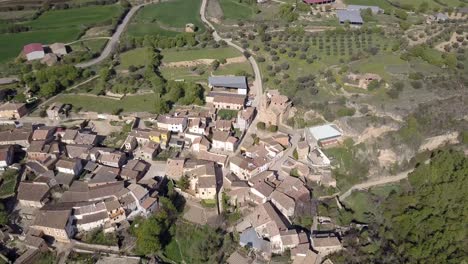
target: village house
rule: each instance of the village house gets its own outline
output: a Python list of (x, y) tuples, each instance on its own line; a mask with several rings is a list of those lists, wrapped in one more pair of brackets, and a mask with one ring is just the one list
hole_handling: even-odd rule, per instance
[(76, 221), (76, 227), (79, 232), (85, 231), (89, 231), (101, 227), (103, 227), (106, 222), (110, 221), (108, 216), (107, 209), (103, 201), (102, 202), (94, 203), (78, 207), (73, 210), (73, 217)]
[(0, 106), (0, 118), (5, 119), (18, 119), (27, 114), (28, 111), (25, 104), (23, 103), (15, 103), (7, 102), (1, 105)]
[(31, 139), (34, 141), (44, 141), (47, 143), (53, 140), (54, 139), (54, 135), (56, 131), (56, 127), (52, 127), (42, 126), (33, 131)]
[(266, 93), (262, 102), (261, 112), (260, 110), (258, 116), (259, 121), (263, 122), (269, 126), (273, 125), (278, 126), (287, 119), (289, 111), (291, 104), (288, 97), (282, 95), (276, 90), (271, 90)]
[(214, 126), (215, 124), (214, 128), (218, 131), (225, 131), (230, 132), (232, 129), (232, 121), (230, 120), (226, 120), (218, 119), (220, 120), (216, 120)]
[(236, 155), (230, 159), (229, 167), (232, 173), (236, 175), (241, 179), (247, 180), (256, 175), (262, 172), (267, 170), (271, 162), (271, 160), (266, 157), (261, 157), (261, 156), (253, 158), (245, 157), (241, 155)]
[(90, 133), (85, 133), (75, 129), (67, 129), (63, 135), (61, 139), (62, 142), (66, 144), (87, 145), (95, 145), (97, 140), (97, 135)]
[(127, 163), (122, 169), (120, 173), (121, 178), (125, 180), (128, 180), (134, 182), (138, 182), (144, 175), (147, 171), (149, 167), (149, 164), (143, 161), (139, 160), (131, 160), (127, 162)]
[(157, 128), (173, 132), (184, 132), (187, 126), (188, 122), (188, 121), (187, 117), (182, 117), (166, 115), (160, 115), (157, 119)]
[(201, 160), (212, 161), (216, 163), (222, 167), (225, 167), (226, 165), (227, 159), (227, 155), (221, 154), (213, 153), (206, 151), (205, 151), (202, 150), (197, 153), (196, 154), (196, 158), (200, 159)]
[(124, 208), (121, 205), (118, 200), (114, 199), (106, 199), (105, 204), (109, 219), (110, 223), (113, 224), (118, 223), (126, 219), (126, 216)]
[(223, 131), (214, 131), (213, 134), (212, 140), (213, 144), (212, 145), (212, 149), (222, 151), (228, 151), (232, 152), (235, 150), (238, 139), (232, 136), (231, 136), (229, 132)]
[(165, 173), (169, 178), (178, 180), (179, 179), (183, 176), (184, 172), (184, 168), (185, 160), (184, 158), (169, 158), (167, 161), (166, 169), (166, 173)]
[(50, 67), (51, 66), (55, 65), (59, 60), (59, 58), (56, 54), (52, 53), (46, 53), (42, 59), (40, 60), (41, 64), (44, 64)]
[(68, 111), (70, 107), (67, 105), (62, 104), (62, 103), (55, 102), (51, 104), (46, 111), (48, 118), (52, 120), (60, 120), (67, 116), (68, 115)]
[(158, 201), (158, 199), (153, 197), (147, 197), (141, 204), (142, 212), (145, 217), (147, 217), (157, 210), (158, 206), (159, 206)]
[(150, 134), (150, 130), (138, 129), (133, 129), (128, 135), (124, 143), (124, 146), (125, 150), (131, 151), (138, 147), (139, 146), (141, 147), (147, 144), (150, 140), (149, 136)]
[(127, 158), (125, 154), (126, 153), (109, 148), (97, 147), (90, 150), (90, 158), (93, 162), (97, 162), (104, 165), (111, 167), (120, 168), (125, 162)]
[(15, 129), (3, 131), (0, 131), (0, 145), (19, 145), (24, 148), (28, 148), (30, 144), (30, 142), (31, 130), (22, 128), (23, 129)]
[(32, 43), (31, 44), (25, 45), (23, 48), (23, 53), (26, 57), (27, 60), (30, 61), (38, 59), (42, 59), (45, 55), (44, 49), (41, 43)]
[(20, 182), (17, 193), (17, 199), (20, 205), (25, 207), (38, 208), (43, 207), (48, 200), (49, 196), (50, 187), (48, 184), (39, 182)]
[(57, 159), (60, 154), (60, 149), (58, 145), (58, 142), (52, 142), (48, 144), (47, 145), (45, 141), (32, 141), (30, 145), (27, 150), (27, 154), (28, 160), (34, 160), (42, 162), (42, 163), (48, 167), (52, 166), (53, 164)]
[(207, 135), (208, 133), (207, 129), (208, 125), (207, 124), (207, 120), (204, 118), (200, 118), (196, 117), (198, 118), (189, 118), (188, 129), (189, 132), (194, 134), (201, 135)]
[(132, 183), (127, 188), (134, 197), (136, 199), (138, 207), (139, 206), (141, 206), (142, 202), (147, 198), (149, 197), (149, 193), (147, 189), (138, 184)]
[(14, 147), (11, 145), (7, 145), (5, 146), (1, 146), (0, 149), (0, 169), (4, 169), (9, 166), (13, 163), (14, 153)]
[(51, 48), (52, 53), (57, 54), (55, 55), (62, 56), (68, 54), (66, 46), (64, 43), (54, 43), (49, 46), (50, 50)]
[(270, 197), (272, 193), (273, 193), (275, 188), (274, 184), (271, 183), (266, 181), (262, 181), (264, 182), (258, 182), (253, 185), (250, 190), (251, 194), (252, 194), (249, 200), (257, 204), (262, 204), (270, 200)]
[(141, 148), (139, 152), (140, 157), (147, 160), (153, 160), (154, 157), (159, 153), (160, 149), (161, 149), (159, 143), (149, 142)]
[(62, 172), (62, 173), (75, 175), (75, 176), (80, 174), (83, 168), (82, 163), (80, 159), (75, 159), (61, 158), (56, 164), (56, 169), (58, 172)]
[(207, 151), (210, 149), (211, 144), (208, 139), (204, 136), (194, 139), (194, 140), (192, 143), (192, 149), (194, 152)]
[(232, 94), (232, 95), (228, 94), (218, 93), (210, 93), (207, 98), (207, 103), (208, 101), (208, 97), (212, 97), (212, 102), (215, 109), (224, 109), (235, 110), (239, 110), (243, 109), (246, 97), (243, 95)]
[(311, 238), (311, 242), (313, 249), (317, 251), (322, 255), (326, 255), (339, 251), (343, 249), (343, 247), (339, 239), (333, 234), (327, 234), (325, 235), (313, 235)]
[(274, 204), (277, 209), (285, 216), (291, 221), (292, 217), (294, 216), (296, 203), (295, 202), (292, 198), (277, 190), (275, 190), (271, 195), (271, 203)]
[(70, 242), (70, 238), (73, 236), (74, 232), (72, 224), (72, 219), (71, 210), (40, 210), (36, 213), (34, 222), (31, 226), (31, 228), (42, 231), (46, 235), (52, 237), (56, 240), (60, 242)]
[[(261, 239), (269, 241), (270, 249), (272, 253), (281, 254), (287, 249), (295, 248), (300, 244), (298, 234), (295, 230), (289, 229), (289, 223), (284, 221), (280, 214), (279, 214), (271, 203), (267, 202), (256, 207), (254, 211), (244, 220), (248, 222), (255, 231), (256, 239)], [(252, 236), (248, 237), (242, 236), (248, 229), (241, 233), (240, 243), (248, 245), (249, 243), (248, 239), (252, 238)], [(263, 249), (255, 249), (260, 251)]]
[(166, 130), (154, 129), (149, 132), (149, 139), (154, 142), (160, 144), (160, 146), (164, 147), (165, 148), (170, 140), (171, 135), (169, 131)]
[(235, 90), (237, 94), (246, 95), (247, 95), (248, 86), (247, 83), (247, 78), (244, 76), (210, 76), (208, 79), (208, 84), (211, 89), (219, 91), (219, 90), (228, 91)]
[(73, 159), (75, 158), (79, 158), (84, 160), (88, 160), (89, 156), (89, 151), (94, 147), (91, 145), (80, 145), (72, 144), (68, 144), (65, 146), (65, 150), (68, 157)]
[(215, 199), (216, 197), (218, 187), (217, 184), (217, 179), (221, 177), (218, 171), (217, 167), (214, 162), (202, 162), (202, 164), (192, 169), (185, 170), (185, 175), (189, 177), (190, 185), (190, 189), (195, 193), (195, 197), (202, 199)]
[(304, 129), (304, 136), (311, 147), (312, 146), (317, 146), (326, 147), (336, 145), (339, 141), (343, 133), (334, 125), (330, 124), (324, 125), (311, 127)]
[(237, 112), (237, 119), (235, 124), (234, 125), (235, 128), (237, 128), (242, 131), (247, 130), (251, 123), (252, 123), (256, 113), (256, 109), (253, 107), (248, 107), (244, 109)]

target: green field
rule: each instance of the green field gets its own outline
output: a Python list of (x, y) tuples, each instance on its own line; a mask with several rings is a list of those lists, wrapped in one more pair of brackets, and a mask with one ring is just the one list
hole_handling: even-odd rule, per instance
[[(201, 59), (223, 59), (241, 56), (241, 53), (233, 48), (227, 47), (225, 48), (216, 48), (218, 49), (210, 48), (189, 50), (183, 49), (182, 50), (176, 49), (166, 49), (161, 52), (161, 54), (163, 57), (163, 62), (166, 63), (170, 62), (187, 61)], [(119, 69), (127, 69), (130, 65), (139, 66), (143, 66), (147, 63), (149, 58), (148, 54), (148, 50), (145, 48), (138, 48), (122, 53), (120, 56), (120, 62)]]
[(119, 5), (104, 5), (102, 6), (94, 6), (71, 9), (51, 11), (46, 12), (38, 18), (32, 21), (23, 24), (29, 26), (34, 30), (43, 29), (70, 28), (75, 27), (82, 28), (86, 28), (87, 26), (110, 21), (120, 13), (121, 9)]
[(178, 50), (174, 49), (164, 50), (161, 53), (163, 57), (163, 62), (168, 62), (187, 61), (199, 59), (219, 59), (237, 57), (243, 55), (235, 49), (230, 47), (222, 48), (210, 49), (210, 48), (190, 50)]
[(108, 40), (104, 39), (96, 39), (92, 40), (88, 40), (80, 42), (75, 43), (70, 46), (73, 52), (74, 51), (88, 51), (88, 50), (93, 53), (100, 52), (105, 46)]
[(122, 53), (120, 56), (120, 65), (117, 67), (120, 69), (128, 69), (128, 67), (132, 65), (135, 66), (142, 66), (146, 65), (149, 61), (150, 59), (148, 55), (147, 48), (138, 48)]
[(164, 2), (146, 6), (140, 10), (131, 23), (128, 30), (128, 34), (132, 36), (143, 36), (147, 34), (160, 34), (169, 36), (178, 34), (179, 32), (183, 32), (186, 24), (191, 23), (195, 24), (199, 29), (203, 29), (203, 24), (199, 16), (199, 12), (201, 1), (199, 0), (173, 0), (175, 1)]
[(201, 65), (197, 66), (197, 70), (201, 69), (205, 72), (202, 74), (198, 74), (191, 71), (189, 67), (161, 67), (161, 72), (165, 79), (172, 80), (177, 80), (182, 79), (186, 81), (202, 82), (206, 82), (210, 74), (217, 75), (237, 75), (242, 72), (246, 72), (248, 74), (252, 74), (252, 70), (250, 65), (247, 61), (243, 63), (236, 63), (225, 65), (220, 66), (216, 71), (212, 71), (211, 67), (207, 65)]
[(399, 4), (397, 3), (409, 4), (416, 8), (418, 8), (421, 3), (426, 2), (428, 3), (430, 9), (437, 7), (437, 8), (452, 7), (458, 7), (464, 2), (459, 0), (440, 0), (439, 2), (445, 3), (445, 5), (439, 5), (436, 1), (432, 0), (412, 0), (410, 1), (398, 0), (346, 0), (344, 1), (346, 4), (365, 5), (373, 5), (378, 6), (385, 10), (389, 10), (394, 8), (396, 8), (389, 3)]
[(20, 10), (18, 11), (12, 11), (4, 12), (0, 12), (0, 20), (4, 20), (23, 19), (27, 19), (32, 17), (36, 12), (35, 10)]
[(102, 23), (109, 22), (120, 14), (121, 10), (120, 6), (116, 5), (110, 5), (106, 6), (97, 6), (63, 10), (51, 11), (46, 12), (41, 16), (38, 19), (24, 23), (32, 28), (31, 31), (12, 34), (0, 34), (0, 43), (2, 43), (2, 47), (0, 50), (0, 63), (5, 62), (14, 58), (20, 53), (24, 45), (30, 43), (39, 42), (45, 44), (50, 44), (56, 42), (69, 42), (75, 40), (83, 30), (92, 25)]
[(242, 20), (251, 18), (253, 14), (253, 7), (243, 3), (239, 3), (238, 1), (234, 0), (219, 0), (223, 13), (224, 18), (228, 20)]
[(118, 109), (123, 109), (123, 112), (150, 112), (154, 110), (153, 98), (151, 94), (131, 96), (124, 97), (122, 100), (118, 100), (110, 99), (103, 97), (96, 97), (92, 96), (68, 94), (59, 96), (53, 100), (67, 104), (72, 104), (73, 108), (80, 108), (84, 111), (91, 111), (101, 113), (111, 113)]

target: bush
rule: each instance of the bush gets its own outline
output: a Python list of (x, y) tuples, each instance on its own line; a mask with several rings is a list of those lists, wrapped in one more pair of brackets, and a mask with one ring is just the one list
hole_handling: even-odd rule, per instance
[(271, 132), (277, 132), (278, 130), (278, 126), (274, 125), (272, 125), (268, 127), (268, 130)]
[(411, 86), (415, 89), (419, 89), (422, 88), (423, 84), (422, 86), (422, 82), (418, 81), (412, 81), (410, 82)]
[(267, 125), (263, 122), (258, 122), (256, 126), (257, 126), (257, 129), (264, 130), (265, 130), (266, 126)]

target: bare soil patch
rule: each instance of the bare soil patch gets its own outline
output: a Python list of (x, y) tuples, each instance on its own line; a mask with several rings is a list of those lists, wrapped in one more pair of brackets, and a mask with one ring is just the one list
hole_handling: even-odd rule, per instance
[[(173, 62), (167, 63), (163, 63), (162, 66), (167, 67), (190, 67), (200, 65), (209, 65), (215, 61), (215, 59), (196, 59), (198, 60), (184, 61)], [(238, 57), (228, 58), (227, 57), (225, 65), (236, 63), (241, 63), (246, 61), (246, 59), (243, 55)]]

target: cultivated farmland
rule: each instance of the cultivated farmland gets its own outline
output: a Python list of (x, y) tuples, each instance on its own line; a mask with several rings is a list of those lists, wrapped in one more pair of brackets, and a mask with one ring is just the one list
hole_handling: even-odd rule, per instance
[(0, 50), (0, 62), (4, 62), (12, 59), (18, 55), (24, 45), (33, 42), (40, 42), (44, 44), (50, 44), (54, 42), (69, 42), (77, 39), (84, 30), (93, 25), (109, 24), (121, 14), (122, 10), (119, 5), (109, 5), (105, 6), (94, 6), (72, 9), (48, 11), (35, 20), (29, 21), (22, 24), (31, 27), (30, 31), (18, 33), (4, 34), (0, 35), (0, 43), (2, 43), (2, 47)]
[(188, 23), (194, 23), (199, 29), (203, 29), (203, 24), (199, 16), (199, 12), (201, 1), (199, 0), (176, 0), (174, 1), (165, 2), (149, 5), (142, 8), (135, 17), (130, 25), (129, 24), (128, 34), (132, 36), (143, 36), (147, 34), (159, 34), (167, 36), (172, 36), (184, 31), (185, 25)]

